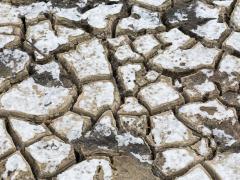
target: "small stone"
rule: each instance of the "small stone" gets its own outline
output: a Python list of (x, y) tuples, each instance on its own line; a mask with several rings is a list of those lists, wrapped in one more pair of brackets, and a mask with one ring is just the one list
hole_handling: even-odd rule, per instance
[(194, 151), (189, 148), (171, 148), (173, 149), (168, 149), (158, 154), (154, 162), (154, 169), (155, 173), (159, 175), (163, 175), (165, 177), (170, 177), (179, 175), (185, 172), (190, 168), (197, 164), (203, 160), (203, 158), (197, 155)]
[(90, 129), (92, 123), (91, 122), (91, 118), (90, 118), (86, 116), (82, 116), (75, 113), (69, 111), (62, 116), (59, 117), (52, 122), (49, 127), (60, 137), (66, 141), (69, 142), (76, 140), (82, 137), (83, 133)]
[(81, 115), (81, 113), (91, 117), (96, 120), (102, 113), (109, 109), (111, 109), (115, 113), (120, 104), (120, 98), (119, 93), (116, 87), (113, 82), (106, 80), (104, 81), (97, 81), (93, 82), (83, 85), (82, 90), (82, 92), (78, 98), (78, 99), (73, 108), (75, 112), (79, 112)]
[(26, 180), (33, 180), (35, 179), (33, 174), (31, 168), (27, 162), (18, 150), (17, 152), (13, 154), (4, 160), (0, 162), (0, 178), (4, 180), (6, 179), (17, 180), (25, 179)]
[(11, 137), (8, 133), (6, 128), (5, 121), (4, 119), (0, 118), (0, 159), (1, 159), (7, 156), (15, 151), (16, 149)]
[(11, 117), (9, 119), (10, 128), (12, 133), (15, 140), (20, 146), (21, 147), (25, 147), (37, 141), (43, 137), (51, 134), (51, 133), (48, 129), (45, 124), (40, 124), (40, 125), (29, 122), (24, 119)]
[(25, 152), (30, 163), (35, 169), (38, 178), (49, 178), (55, 175), (65, 169), (71, 165), (75, 163), (75, 157), (73, 148), (68, 144), (64, 143), (63, 141), (58, 138), (54, 136), (48, 136), (43, 138), (39, 141), (25, 148)]

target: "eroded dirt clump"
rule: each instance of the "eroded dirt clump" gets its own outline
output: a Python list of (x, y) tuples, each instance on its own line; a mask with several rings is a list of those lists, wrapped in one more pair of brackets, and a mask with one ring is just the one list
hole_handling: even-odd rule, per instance
[(26, 180), (42, 179), (61, 180), (143, 180), (172, 179), (183, 180), (187, 179), (202, 180), (222, 179), (227, 180), (240, 180), (240, 127), (239, 123), (240, 107), (240, 1), (227, 0), (111, 0), (4, 0), (0, 2), (0, 180)]

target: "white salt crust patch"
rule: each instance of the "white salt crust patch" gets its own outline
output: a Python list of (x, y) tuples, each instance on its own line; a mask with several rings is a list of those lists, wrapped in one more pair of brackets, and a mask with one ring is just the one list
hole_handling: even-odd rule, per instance
[(235, 31), (231, 33), (228, 38), (224, 41), (223, 46), (224, 46), (229, 49), (232, 50), (234, 50), (238, 52), (239, 54), (240, 52), (240, 42), (239, 44), (240, 40), (240, 32), (235, 32)]
[(235, 30), (239, 31), (240, 29), (240, 4), (239, 0), (236, 4), (234, 9), (231, 15), (231, 19), (230, 21), (232, 25), (233, 25)]

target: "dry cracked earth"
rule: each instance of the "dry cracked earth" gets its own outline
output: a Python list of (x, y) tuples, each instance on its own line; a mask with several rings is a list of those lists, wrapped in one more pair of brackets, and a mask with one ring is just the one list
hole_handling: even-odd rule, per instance
[(232, 0), (110, 0), (54, 0), (48, 1), (26, 0), (1, 0), (0, 5), (0, 153), (0, 180), (31, 180), (35, 179), (80, 180), (161, 180), (169, 179), (186, 180), (240, 180), (240, 92), (239, 88), (240, 76), (240, 1)]

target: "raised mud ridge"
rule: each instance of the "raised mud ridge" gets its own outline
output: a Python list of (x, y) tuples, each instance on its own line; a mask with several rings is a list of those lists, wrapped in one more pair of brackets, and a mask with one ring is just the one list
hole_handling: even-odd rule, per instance
[(229, 180), (240, 180), (240, 91), (239, 87), (240, 77), (240, 1), (233, 0), (50, 0), (1, 0), (0, 5), (0, 180), (32, 180), (36, 179), (69, 180)]

